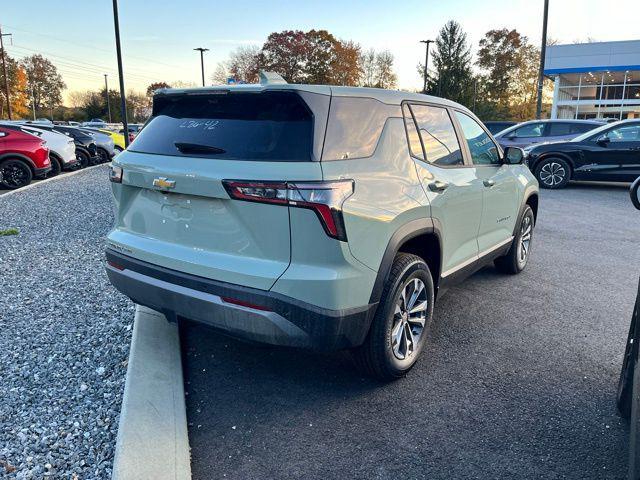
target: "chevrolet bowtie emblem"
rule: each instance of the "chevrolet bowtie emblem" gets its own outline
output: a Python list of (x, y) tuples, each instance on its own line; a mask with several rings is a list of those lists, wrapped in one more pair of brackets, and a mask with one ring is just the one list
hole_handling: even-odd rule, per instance
[(175, 181), (173, 180), (169, 180), (165, 177), (158, 177), (160, 178), (155, 178), (153, 181), (153, 186), (156, 187), (163, 189), (170, 189), (175, 187)]

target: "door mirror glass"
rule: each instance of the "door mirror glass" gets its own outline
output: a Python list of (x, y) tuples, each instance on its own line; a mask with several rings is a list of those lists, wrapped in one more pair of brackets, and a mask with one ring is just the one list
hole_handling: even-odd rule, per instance
[(640, 210), (640, 177), (638, 177), (634, 182), (631, 187), (630, 193), (631, 199), (632, 202), (636, 209)]
[(596, 141), (599, 145), (606, 145), (611, 142), (610, 141), (609, 137), (607, 135), (603, 135), (599, 137), (598, 137)]
[(506, 147), (504, 151), (504, 155), (505, 163), (514, 165), (523, 163), (525, 155), (525, 153), (523, 149), (516, 147)]

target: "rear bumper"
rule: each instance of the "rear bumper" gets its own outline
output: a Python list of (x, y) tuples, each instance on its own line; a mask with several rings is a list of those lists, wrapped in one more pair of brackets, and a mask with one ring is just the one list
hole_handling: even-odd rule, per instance
[[(107, 248), (107, 274), (112, 284), (121, 292), (137, 303), (161, 312), (171, 320), (175, 320), (179, 317), (207, 324), (231, 335), (263, 343), (320, 350), (335, 350), (358, 346), (364, 342), (377, 304), (343, 310), (331, 310), (311, 305), (277, 293), (220, 282), (168, 269), (132, 258)], [(261, 307), (254, 308), (231, 303), (224, 298)]]
[(51, 171), (52, 168), (50, 164), (49, 166), (42, 168), (34, 168), (34, 171), (33, 176), (36, 178), (40, 178), (45, 177), (47, 173)]

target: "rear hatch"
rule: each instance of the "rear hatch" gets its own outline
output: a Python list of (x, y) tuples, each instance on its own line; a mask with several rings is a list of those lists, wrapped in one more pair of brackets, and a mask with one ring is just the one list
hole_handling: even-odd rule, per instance
[(136, 258), (169, 268), (212, 279), (265, 290), (269, 289), (289, 265), (291, 250), (288, 206), (231, 199), (224, 185), (223, 180), (263, 181), (322, 180), (320, 162), (314, 161), (314, 115), (300, 94), (289, 91), (227, 91), (164, 95), (155, 98), (153, 116), (128, 149), (114, 161), (123, 169), (122, 184), (113, 184), (118, 211), (116, 224), (108, 239), (111, 246)]

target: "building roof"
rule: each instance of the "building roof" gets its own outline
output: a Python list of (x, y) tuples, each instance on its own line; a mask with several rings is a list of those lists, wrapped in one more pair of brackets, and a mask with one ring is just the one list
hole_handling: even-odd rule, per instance
[(640, 40), (630, 40), (628, 41), (602, 42), (548, 46), (546, 52), (544, 73), (548, 75), (567, 73), (576, 73), (602, 71), (640, 71)]

